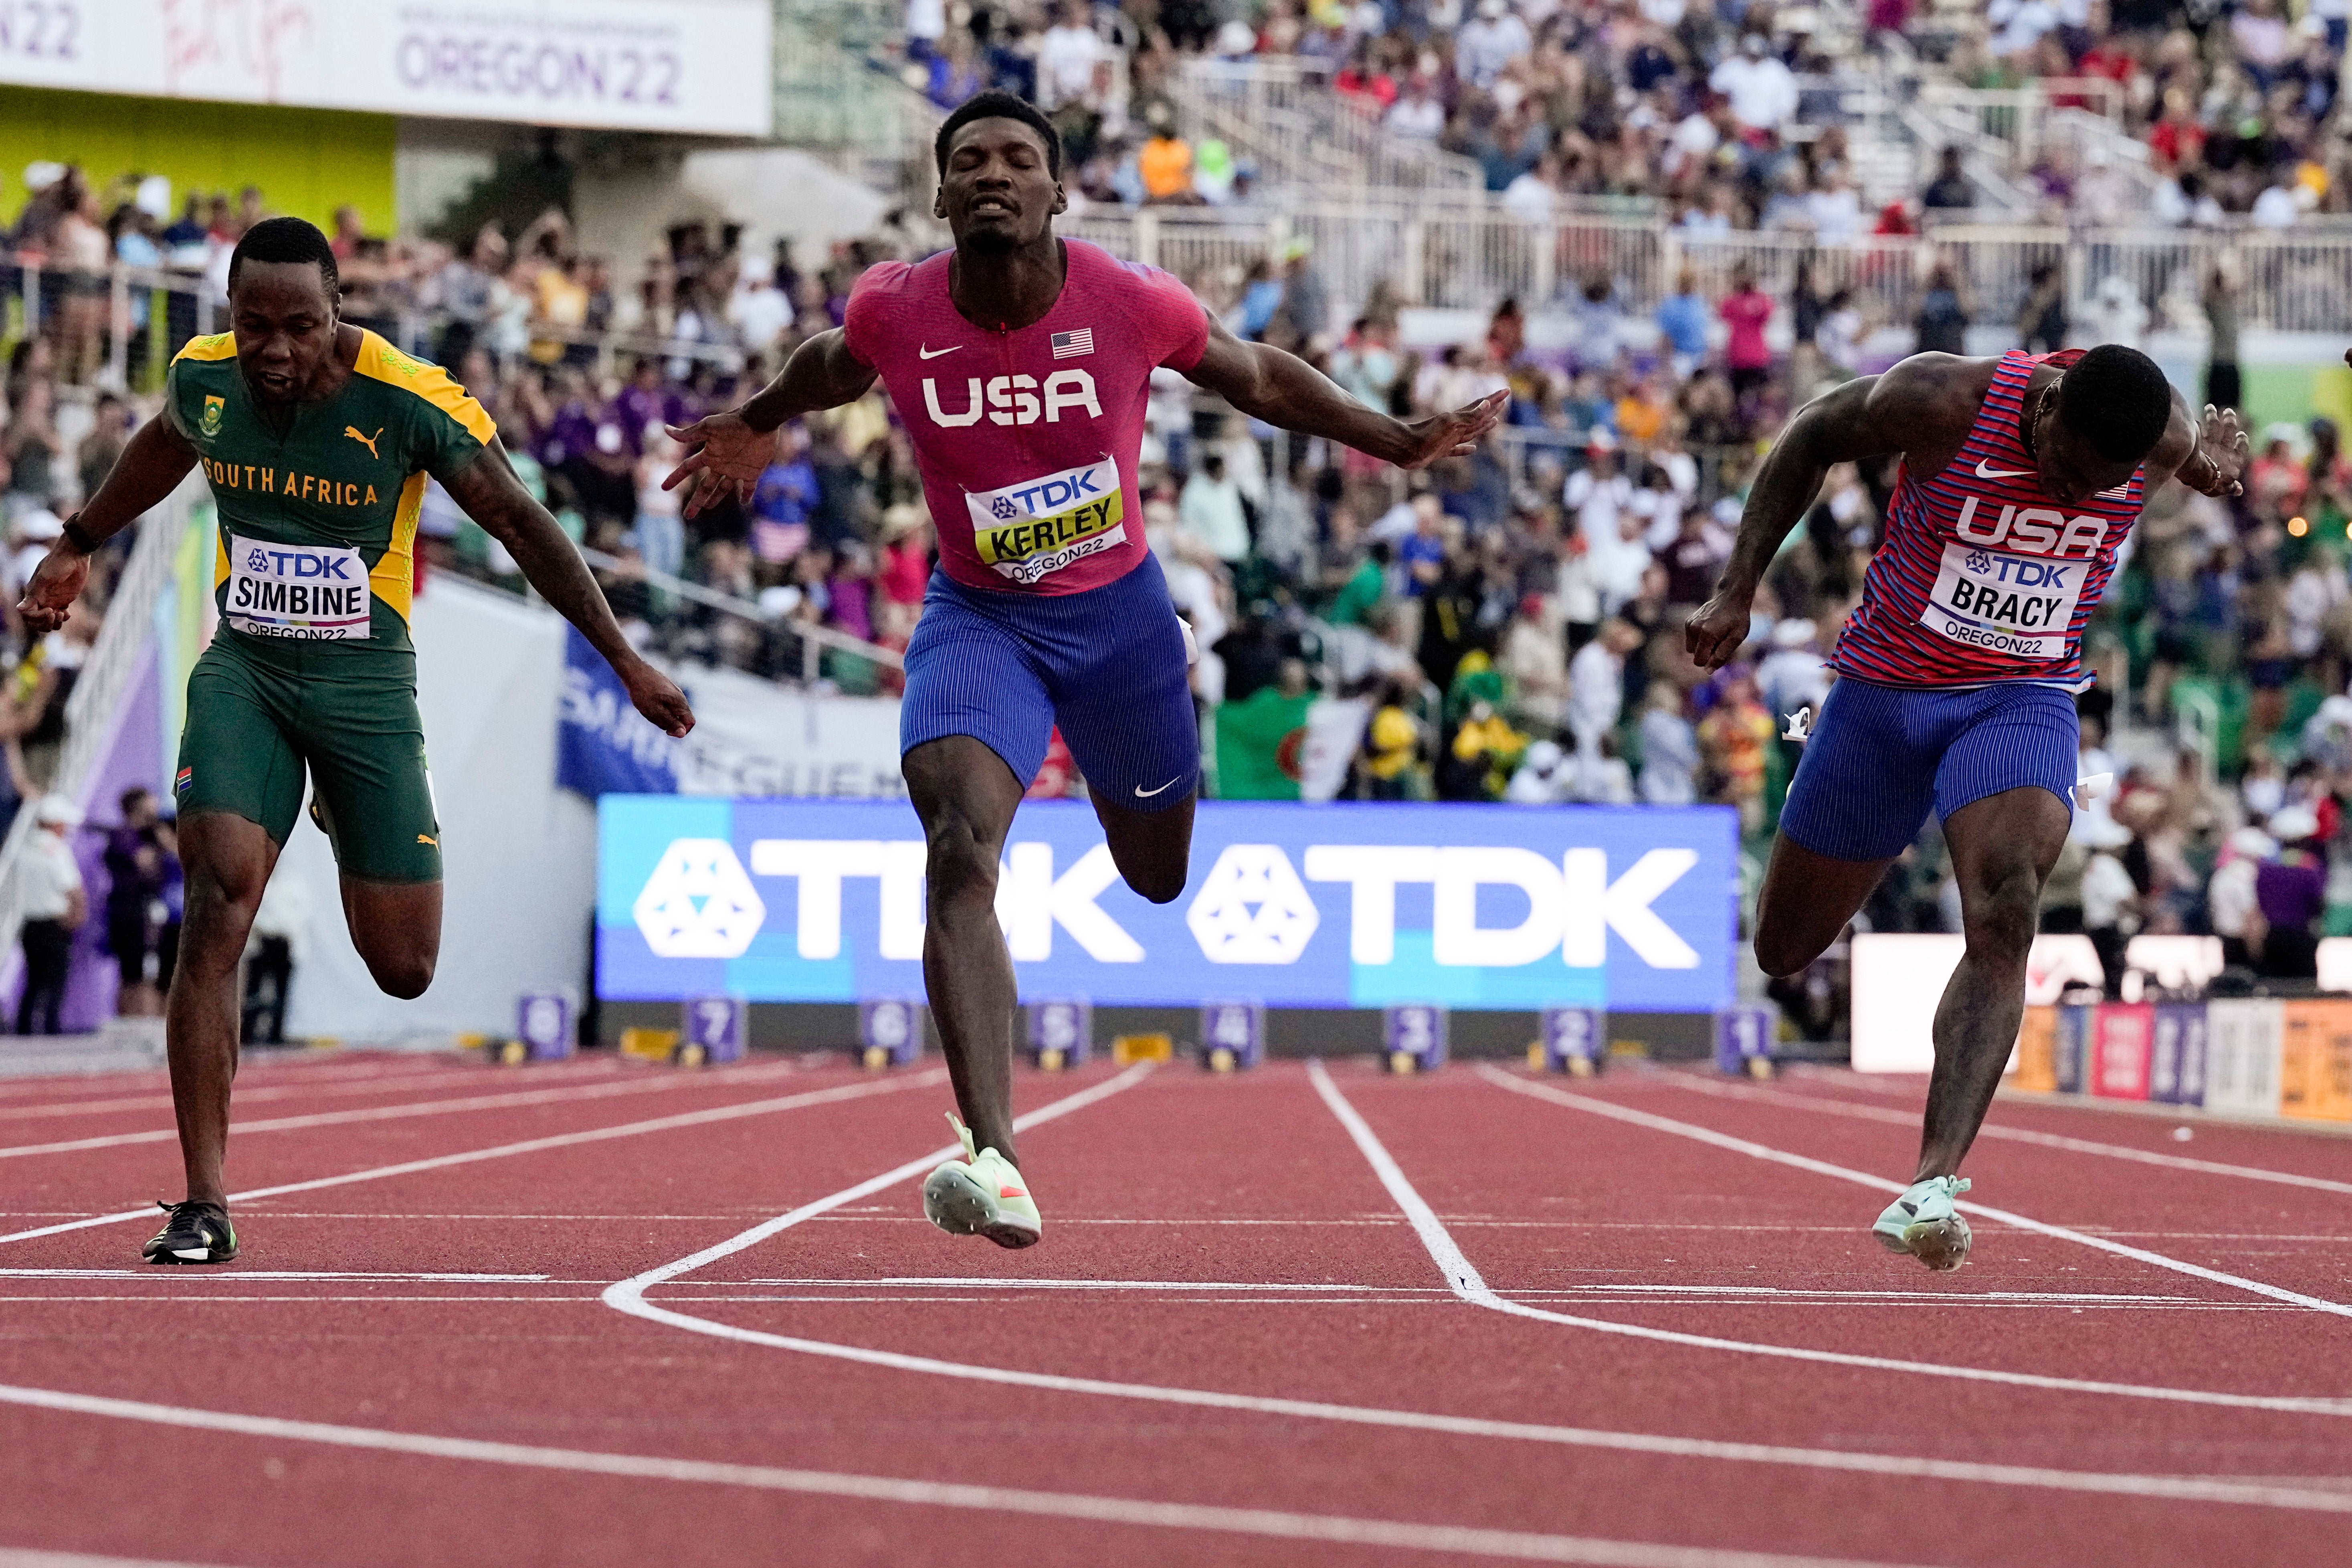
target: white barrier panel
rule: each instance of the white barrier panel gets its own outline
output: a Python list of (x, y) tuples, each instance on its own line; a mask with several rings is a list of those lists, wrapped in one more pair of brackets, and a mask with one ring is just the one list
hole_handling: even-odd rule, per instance
[(2277, 1000), (2230, 999), (2208, 1003), (2208, 1057), (2204, 1109), (2230, 1114), (2273, 1117), (2282, 1114), (2282, 1065), (2285, 1004)]
[(2321, 940), (2317, 944), (2316, 973), (2320, 988), (2328, 991), (2352, 991), (2352, 938), (2334, 937)]
[(2126, 967), (2141, 971), (2162, 987), (2175, 990), (2201, 988), (2221, 973), (2225, 966), (2221, 941), (2218, 936), (2172, 935), (2143, 935), (2131, 938), (2125, 950)]
[[(1965, 950), (1965, 939), (1956, 934), (1867, 933), (1855, 936), (1852, 946), (1851, 1016), (1852, 1067), (1858, 1072), (1927, 1073), (1934, 1067), (1933, 1023), (1937, 1005)], [(2104, 972), (2090, 939), (2082, 935), (2037, 936), (2029, 957), (2028, 1004), (2053, 1003), (2069, 984), (2101, 984)]]

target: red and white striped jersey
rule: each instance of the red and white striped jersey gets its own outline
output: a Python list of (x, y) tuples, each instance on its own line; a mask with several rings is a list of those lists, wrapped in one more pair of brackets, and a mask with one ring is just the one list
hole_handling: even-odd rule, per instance
[(2145, 469), (2074, 510), (2062, 508), (2041, 490), (2036, 464), (2020, 437), (2020, 419), (2029, 379), (2038, 363), (2070, 366), (2082, 351), (2063, 351), (2040, 359), (2018, 351), (2003, 355), (1966, 442), (1943, 473), (1923, 480), (1904, 467), (1890, 505), (1884, 541), (1867, 571), (1862, 600), (1842, 632), (1829, 663), (1843, 675), (1902, 687), (1966, 687), (2008, 681), (2080, 686), (2082, 633), (2113, 574), (2118, 548), (2142, 510), (2147, 488)]

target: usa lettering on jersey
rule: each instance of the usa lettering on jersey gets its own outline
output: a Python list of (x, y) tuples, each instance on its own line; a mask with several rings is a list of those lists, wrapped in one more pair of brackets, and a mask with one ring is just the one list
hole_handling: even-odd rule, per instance
[(1090, 418), (1101, 419), (1103, 411), (1093, 377), (1083, 370), (1067, 370), (1049, 375), (1042, 382), (1026, 374), (964, 378), (963, 409), (952, 413), (943, 407), (937, 378), (922, 378), (926, 411), (936, 424), (951, 429), (976, 425), (984, 416), (993, 425), (1010, 426), (1060, 422), (1065, 413), (1082, 409)]

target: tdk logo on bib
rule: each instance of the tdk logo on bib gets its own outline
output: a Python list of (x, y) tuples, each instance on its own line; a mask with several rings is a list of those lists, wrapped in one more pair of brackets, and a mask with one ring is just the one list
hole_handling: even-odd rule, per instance
[(968, 502), (975, 531), (974, 548), (981, 560), (1006, 578), (1026, 586), (1070, 563), (1124, 542), (1123, 500), (1117, 465), (1109, 458), (985, 492), (968, 492)]
[(225, 614), (233, 628), (249, 635), (314, 640), (366, 640), (372, 632), (369, 574), (356, 549), (251, 541), (231, 537), (227, 550), (229, 571)]

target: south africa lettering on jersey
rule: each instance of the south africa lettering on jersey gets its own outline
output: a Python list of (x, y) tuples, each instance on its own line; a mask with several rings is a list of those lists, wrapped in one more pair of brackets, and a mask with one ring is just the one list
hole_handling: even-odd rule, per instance
[[(2072, 686), (2080, 682), (2082, 632), (2113, 574), (2117, 550), (2143, 508), (2145, 473), (2077, 508), (2061, 509), (2040, 490), (2036, 463), (2023, 446), (2018, 428), (2025, 387), (2041, 359), (2013, 352), (2003, 357), (1965, 445), (1942, 473), (1922, 480), (1906, 467), (1889, 508), (1885, 541), (1866, 574), (1863, 599), (1841, 634), (1830, 664), (1842, 674), (1895, 686), (1958, 687), (2018, 680)], [(2062, 369), (2080, 357), (2077, 350), (2047, 356)]]
[(877, 372), (911, 442), (940, 543), (940, 569), (962, 586), (1002, 593), (1066, 595), (1103, 586), (1136, 569), (1147, 551), (1140, 529), (1126, 526), (1141, 506), (1135, 488), (1150, 373), (1162, 364), (1184, 372), (1196, 364), (1209, 340), (1206, 315), (1180, 281), (1154, 268), (1119, 261), (1086, 241), (1067, 240), (1062, 291), (1043, 318), (1022, 327), (994, 328), (964, 318), (951, 298), (949, 252), (910, 265), (888, 261), (866, 270), (853, 289), (844, 325), (849, 353)]
[(371, 633), (370, 574), (356, 549), (278, 543), (230, 536), (227, 548), (230, 573), (224, 612), (233, 628), (249, 635), (308, 640), (366, 640)]
[(1024, 585), (1125, 542), (1122, 497), (1117, 465), (1107, 459), (966, 498), (974, 528), (974, 548), (981, 560), (1007, 580)]

